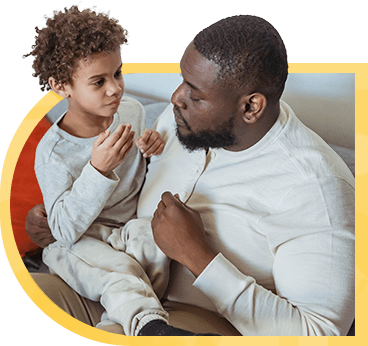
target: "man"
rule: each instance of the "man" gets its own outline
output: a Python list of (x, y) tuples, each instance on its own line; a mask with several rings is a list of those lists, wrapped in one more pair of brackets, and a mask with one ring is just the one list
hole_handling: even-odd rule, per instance
[[(163, 154), (152, 159), (138, 205), (138, 217), (153, 216), (152, 229), (156, 243), (167, 256), (174, 260), (164, 306), (173, 310), (182, 303), (194, 306), (196, 311), (210, 310), (224, 317), (243, 335), (346, 335), (354, 317), (354, 178), (344, 163), (328, 146), (325, 142), (301, 123), (287, 104), (280, 101), (287, 75), (287, 60), (285, 47), (277, 31), (265, 20), (251, 16), (235, 16), (220, 21), (200, 32), (188, 46), (181, 61), (183, 82), (172, 96), (173, 107), (166, 109), (156, 124), (156, 130), (160, 132), (167, 144)], [(29, 223), (42, 222), (42, 217), (33, 221), (34, 213), (30, 215)], [(232, 335), (228, 329), (219, 334)], [(224, 322), (213, 323), (219, 329)], [(36, 237), (37, 230), (33, 230), (31, 237)], [(47, 232), (42, 231), (42, 237), (47, 237)]]

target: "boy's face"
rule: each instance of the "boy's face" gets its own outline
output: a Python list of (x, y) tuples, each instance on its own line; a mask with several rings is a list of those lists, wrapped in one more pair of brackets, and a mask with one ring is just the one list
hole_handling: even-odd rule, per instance
[(117, 110), (124, 91), (124, 82), (121, 71), (122, 63), (121, 61), (120, 48), (109, 54), (104, 52), (94, 54), (85, 59), (79, 61), (75, 72), (72, 78), (73, 82), (65, 85), (65, 90), (68, 95), (69, 107), (69, 112), (84, 117), (111, 117)]

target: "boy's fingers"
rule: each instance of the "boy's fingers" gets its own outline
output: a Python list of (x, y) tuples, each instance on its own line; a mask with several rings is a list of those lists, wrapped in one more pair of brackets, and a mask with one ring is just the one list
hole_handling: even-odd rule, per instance
[(140, 145), (144, 145), (148, 142), (153, 131), (150, 129), (146, 130), (145, 130), (141, 137), (139, 139), (139, 143)]
[(99, 134), (94, 142), (94, 145), (97, 146), (101, 145), (106, 139), (110, 134), (110, 130), (108, 129), (103, 132), (102, 132)]
[(133, 146), (133, 141), (127, 141), (120, 150), (121, 160), (124, 160), (127, 155), (132, 148)]
[[(129, 147), (133, 146), (134, 131), (133, 131), (129, 133), (128, 133), (127, 137), (121, 137), (117, 143), (116, 144), (116, 149), (118, 149), (121, 154), (125, 154), (124, 153), (127, 149)], [(129, 148), (128, 152), (130, 150)]]
[(106, 140), (106, 144), (112, 146), (114, 146), (117, 141), (125, 134), (123, 133), (129, 132), (131, 128), (131, 125), (120, 124), (118, 127), (112, 135)]
[(162, 151), (163, 153), (165, 147), (165, 143), (163, 142), (161, 142), (161, 143), (157, 149), (153, 154), (154, 155), (158, 155), (162, 154)]
[(126, 143), (130, 144), (131, 141), (133, 144), (133, 141), (135, 133), (134, 131), (129, 131), (131, 132), (124, 132), (123, 134), (114, 145), (114, 148), (119, 151), (121, 151), (123, 147)]
[(119, 150), (122, 146), (127, 140), (130, 136), (131, 136), (132, 132), (134, 137), (134, 131), (131, 131), (131, 125), (127, 125), (123, 128), (125, 129), (121, 132), (119, 131), (117, 135), (117, 137), (112, 138), (112, 141), (111, 146)]
[(157, 155), (161, 154), (164, 148), (165, 144), (161, 141), (156, 140), (153, 144), (152, 144), (150, 148), (145, 151), (144, 150), (143, 156), (146, 157), (150, 157), (153, 155)]
[(147, 151), (157, 140), (161, 138), (159, 133), (156, 131), (149, 129), (144, 132), (142, 136), (138, 139), (136, 144), (137, 144), (138, 149), (143, 153)]

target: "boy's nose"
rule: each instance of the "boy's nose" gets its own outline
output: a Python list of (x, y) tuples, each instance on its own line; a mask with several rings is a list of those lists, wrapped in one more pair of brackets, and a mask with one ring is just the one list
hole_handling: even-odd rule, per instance
[(112, 96), (116, 94), (121, 92), (124, 88), (124, 84), (121, 85), (121, 83), (117, 82), (114, 81), (109, 84), (109, 88), (107, 90), (107, 96)]

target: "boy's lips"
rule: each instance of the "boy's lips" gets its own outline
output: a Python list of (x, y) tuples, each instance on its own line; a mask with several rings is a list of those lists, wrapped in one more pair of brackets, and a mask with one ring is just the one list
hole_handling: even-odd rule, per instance
[(120, 102), (120, 98), (118, 99), (117, 99), (107, 104), (107, 106), (115, 106), (115, 107), (119, 106)]

